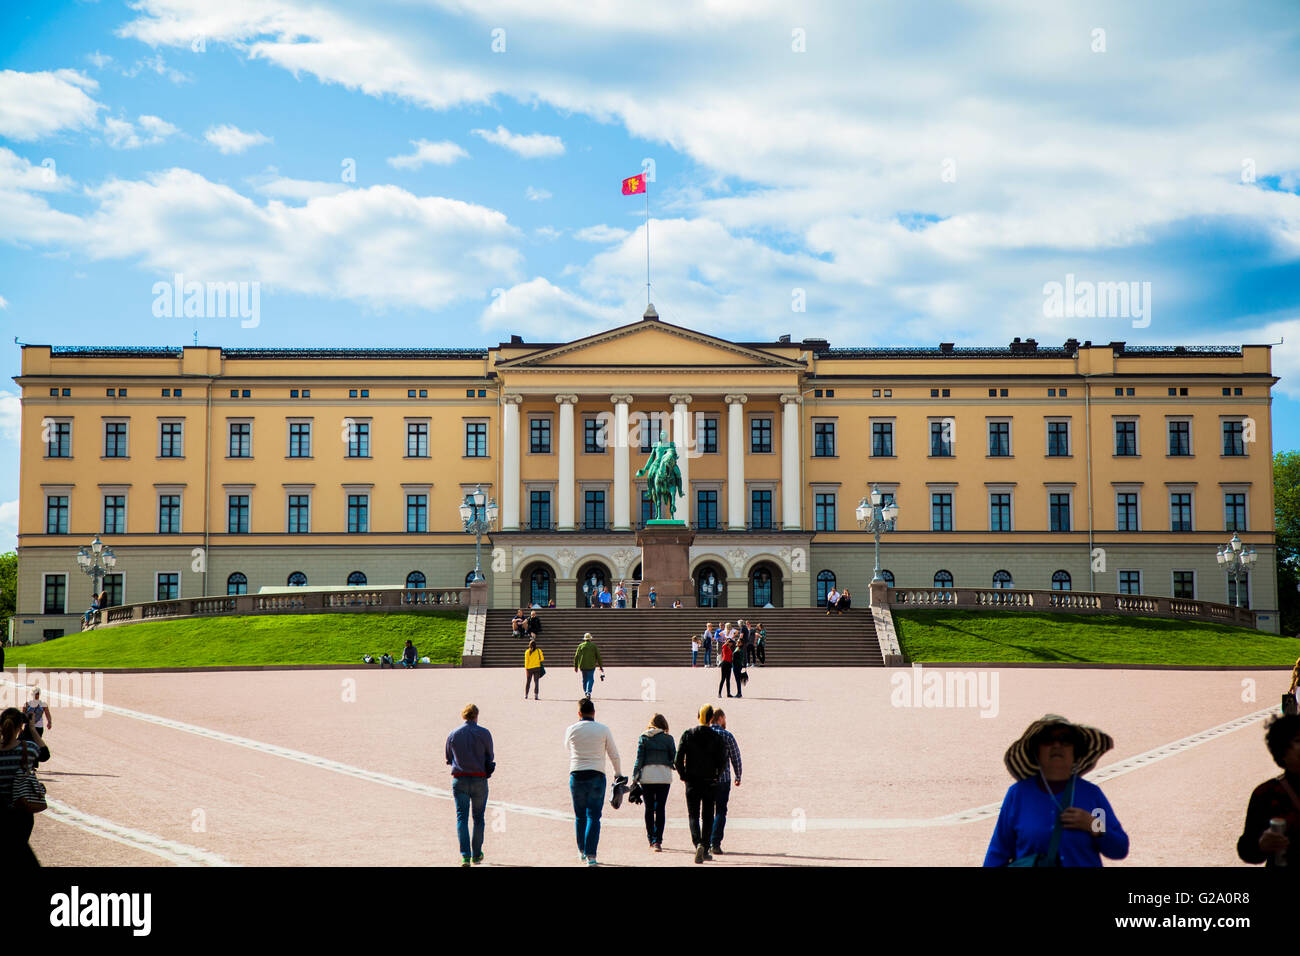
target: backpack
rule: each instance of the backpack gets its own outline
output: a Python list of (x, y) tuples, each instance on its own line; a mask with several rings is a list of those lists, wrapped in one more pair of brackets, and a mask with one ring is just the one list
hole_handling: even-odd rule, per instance
[(682, 737), (679, 749), (683, 768), (682, 775), (684, 780), (701, 783), (716, 783), (720, 777), (726, 757), (726, 747), (721, 735), (713, 731), (710, 727), (701, 725), (686, 731)]

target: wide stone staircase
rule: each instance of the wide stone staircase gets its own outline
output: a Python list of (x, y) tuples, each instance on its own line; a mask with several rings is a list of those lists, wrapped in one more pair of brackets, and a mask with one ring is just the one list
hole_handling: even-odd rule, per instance
[[(590, 631), (601, 651), (605, 666), (691, 666), (690, 637), (703, 631), (706, 622), (734, 621), (743, 610), (658, 608), (614, 610), (574, 609), (544, 609), (539, 612), (544, 627), (539, 643), (547, 658), (548, 669), (572, 668), (572, 656), (584, 633)], [(826, 616), (825, 611), (814, 608), (785, 608), (777, 609), (748, 609), (747, 619), (765, 625), (767, 666), (883, 666), (870, 609), (856, 608), (842, 615)], [(522, 667), (526, 641), (511, 636), (512, 609), (488, 610), (484, 637), (482, 667)]]

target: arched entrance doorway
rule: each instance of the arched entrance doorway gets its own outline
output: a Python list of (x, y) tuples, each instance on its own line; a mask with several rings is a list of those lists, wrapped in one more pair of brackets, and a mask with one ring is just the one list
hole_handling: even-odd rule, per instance
[(612, 590), (611, 573), (606, 565), (597, 561), (592, 561), (585, 564), (580, 568), (577, 576), (576, 599), (576, 607), (591, 607), (596, 596), (602, 586)]
[(520, 606), (528, 608), (535, 604), (545, 609), (555, 597), (555, 578), (550, 568), (546, 564), (535, 563), (525, 567), (521, 575)]
[(697, 603), (700, 608), (714, 608), (726, 606), (724, 597), (726, 581), (726, 575), (721, 565), (713, 562), (707, 562), (700, 565), (696, 570), (694, 575)]
[(749, 576), (749, 606), (756, 608), (766, 607), (769, 603), (775, 607), (783, 607), (783, 581), (780, 569), (770, 562), (762, 562), (752, 569)]

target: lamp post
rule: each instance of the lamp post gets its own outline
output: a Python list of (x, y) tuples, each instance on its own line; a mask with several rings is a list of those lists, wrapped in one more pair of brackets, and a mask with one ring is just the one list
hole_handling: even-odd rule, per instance
[(478, 485), (473, 492), (467, 493), (458, 510), (467, 533), (474, 533), (476, 540), (476, 562), (472, 582), (479, 582), (484, 580), (481, 570), (481, 536), (490, 530), (498, 515), (497, 503), (486, 496)]
[(1258, 556), (1254, 549), (1244, 545), (1235, 531), (1232, 538), (1224, 548), (1216, 552), (1216, 560), (1236, 583), (1234, 606), (1244, 608), (1246, 604), (1242, 584)]
[(701, 584), (701, 590), (704, 594), (706, 607), (716, 607), (718, 598), (723, 591), (724, 585), (722, 581), (717, 580), (713, 572), (709, 572), (707, 577)]
[(102, 543), (97, 535), (90, 545), (81, 547), (78, 552), (77, 559), (80, 569), (92, 578), (92, 600), (101, 593), (103, 577), (115, 567), (117, 558), (112, 549)]
[(880, 571), (880, 541), (882, 532), (892, 530), (898, 511), (898, 506), (892, 501), (882, 506), (883, 496), (874, 482), (869, 495), (863, 498), (856, 509), (856, 517), (859, 527), (873, 533), (875, 544), (875, 566), (872, 583), (883, 581)]

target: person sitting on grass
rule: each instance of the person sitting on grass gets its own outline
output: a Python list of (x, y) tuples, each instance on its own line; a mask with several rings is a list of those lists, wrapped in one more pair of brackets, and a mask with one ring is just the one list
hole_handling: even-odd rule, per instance
[(381, 669), (385, 667), (395, 668), (395, 663), (392, 657), (388, 652), (384, 652), (381, 656), (380, 661), (380, 665)]
[(402, 666), (405, 668), (413, 668), (417, 666), (418, 658), (417, 651), (411, 640), (408, 639), (403, 650), (402, 659)]

